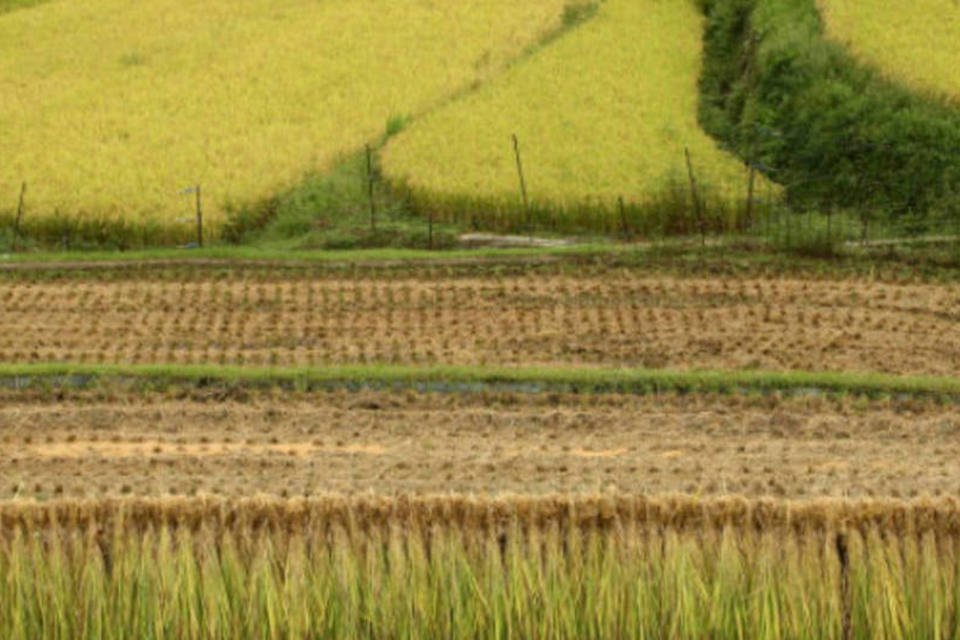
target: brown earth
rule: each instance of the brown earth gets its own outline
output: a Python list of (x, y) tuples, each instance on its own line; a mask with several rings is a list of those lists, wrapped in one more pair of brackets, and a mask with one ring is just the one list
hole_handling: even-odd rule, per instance
[(199, 398), (171, 399), (164, 396), (80, 393), (60, 402), (11, 394), (0, 398), (0, 499), (139, 495), (308, 496), (330, 492), (357, 493), (568, 494), (624, 493), (765, 496), (794, 498), (960, 496), (960, 407), (913, 401), (767, 397), (472, 394), (338, 392), (276, 396), (263, 392), (246, 399), (215, 403)]
[(681, 278), (612, 268), (594, 269), (582, 277), (556, 272), (443, 278), (409, 271), (383, 279), (330, 275), (321, 278), (285, 277), (282, 272), (201, 274), (183, 282), (132, 279), (28, 282), (0, 281), (0, 362), (194, 363), (291, 366), (360, 363), (604, 366), (734, 369), (869, 371), (905, 374), (960, 375), (960, 286), (780, 278)]

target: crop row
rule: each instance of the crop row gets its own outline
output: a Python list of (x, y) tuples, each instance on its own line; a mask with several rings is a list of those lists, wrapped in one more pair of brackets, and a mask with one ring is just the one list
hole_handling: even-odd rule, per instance
[(0, 498), (94, 497), (132, 495), (311, 496), (331, 491), (423, 494), (438, 491), (477, 494), (617, 491), (630, 493), (769, 496), (786, 498), (956, 495), (958, 490), (960, 410), (931, 402), (777, 397), (488, 393), (447, 394), (396, 392), (249, 393), (244, 397), (210, 403), (210, 390), (190, 399), (168, 398), (163, 394), (88, 391), (55, 400), (56, 396), (7, 394), (0, 409)]
[(364, 363), (486, 365), (615, 365), (652, 368), (673, 368), (865, 371), (912, 374), (955, 375), (960, 369), (960, 337), (955, 330), (957, 292), (945, 286), (790, 280), (724, 280), (635, 277), (611, 273), (604, 277), (535, 276), (422, 282), (415, 280), (244, 281), (231, 279), (174, 283), (128, 281), (97, 283), (60, 282), (0, 285), (0, 360), (8, 362), (148, 363), (280, 366)]

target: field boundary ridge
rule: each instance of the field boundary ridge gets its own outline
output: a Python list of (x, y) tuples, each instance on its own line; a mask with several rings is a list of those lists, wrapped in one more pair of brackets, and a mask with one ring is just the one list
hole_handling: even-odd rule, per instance
[(332, 389), (363, 390), (397, 390), (410, 389), (423, 392), (482, 392), (487, 391), (617, 393), (774, 393), (801, 395), (837, 394), (921, 396), (960, 401), (960, 377), (908, 376), (877, 373), (790, 371), (694, 370), (690, 371), (633, 368), (503, 367), (380, 365), (345, 365), (324, 367), (274, 368), (204, 365), (39, 364), (0, 364), (0, 388), (19, 390), (57, 388), (87, 388), (106, 385), (130, 386), (135, 389), (152, 390), (181, 386), (227, 390), (263, 387), (277, 387), (303, 391)]

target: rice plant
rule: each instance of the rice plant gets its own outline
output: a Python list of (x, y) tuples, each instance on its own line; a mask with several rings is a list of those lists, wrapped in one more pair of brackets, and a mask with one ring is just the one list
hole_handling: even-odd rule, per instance
[(139, 637), (230, 638), (234, 637), (603, 638), (953, 638), (960, 627), (957, 503), (761, 503), (605, 497), (579, 499), (329, 498), (313, 501), (218, 503), (204, 500), (6, 505), (0, 513), (0, 633), (6, 638)]
[(395, 114), (418, 115), (458, 92), (487, 79), (535, 42), (562, 27), (564, 0), (539, 0), (519, 4), (500, 0), (453, 3), (440, 10), (428, 0), (405, 0), (386, 4), (369, 0), (255, 2), (151, 0), (132, 4), (118, 0), (54, 2), (0, 14), (0, 220), (13, 216), (22, 182), (29, 184), (22, 229), (31, 235), (99, 238), (99, 234), (138, 238), (141, 232), (160, 242), (192, 237), (193, 198), (182, 190), (202, 184), (204, 217), (213, 236), (230, 210), (261, 201), (301, 182), (305, 175), (326, 171), (341, 155), (381, 139)]

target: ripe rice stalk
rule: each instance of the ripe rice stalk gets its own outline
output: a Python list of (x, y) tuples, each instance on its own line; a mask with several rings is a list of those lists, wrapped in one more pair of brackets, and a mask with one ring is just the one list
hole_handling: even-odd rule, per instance
[[(300, 636), (315, 633), (378, 638), (397, 631), (420, 637), (465, 637), (488, 636), (842, 638), (846, 624), (856, 637), (946, 637), (958, 629), (956, 501), (791, 503), (617, 497), (480, 500), (446, 497), (394, 498), (328, 496), (322, 499), (279, 501), (159, 500), (4, 505), (0, 510), (0, 633), (5, 637), (74, 637), (79, 634), (134, 632), (140, 637)], [(850, 590), (846, 592), (836, 541), (843, 533)]]

